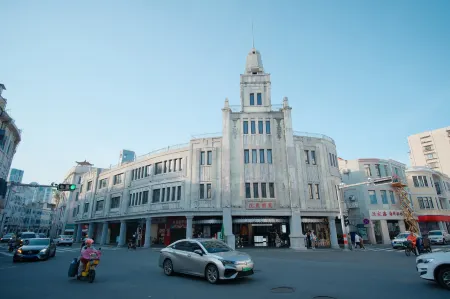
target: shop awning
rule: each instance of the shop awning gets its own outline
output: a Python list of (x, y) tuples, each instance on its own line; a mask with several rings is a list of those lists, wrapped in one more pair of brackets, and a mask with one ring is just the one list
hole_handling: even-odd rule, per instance
[(421, 222), (439, 222), (441, 221), (446, 222), (450, 222), (450, 216), (438, 215), (427, 215), (423, 216), (418, 216), (418, 221)]
[(247, 224), (256, 223), (289, 223), (289, 219), (287, 218), (233, 218), (233, 223), (249, 223)]

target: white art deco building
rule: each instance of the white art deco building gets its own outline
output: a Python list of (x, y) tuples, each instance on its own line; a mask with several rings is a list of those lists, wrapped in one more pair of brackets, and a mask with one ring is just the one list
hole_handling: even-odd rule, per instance
[(70, 212), (66, 224), (75, 225), (74, 235), (78, 240), (84, 230), (99, 243), (117, 243), (121, 247), (137, 231), (141, 232), (140, 242), (148, 247), (152, 243), (166, 244), (182, 238), (201, 235), (205, 237), (220, 236), (223, 227), (224, 236), (229, 245), (234, 247), (237, 234), (241, 237), (245, 246), (274, 246), (277, 233), (288, 247), (295, 249), (305, 249), (304, 235), (307, 230), (314, 230), (320, 239), (320, 246), (338, 247), (336, 224), (338, 209), (336, 187), (341, 181), (334, 140), (323, 135), (294, 132), (292, 125), (291, 108), (286, 97), (281, 105), (272, 105), (270, 75), (264, 71), (260, 53), (255, 49), (251, 49), (247, 57), (244, 74), (240, 75), (240, 107), (230, 106), (227, 98), (222, 111), (223, 125), (221, 134), (191, 139), (189, 143), (167, 148), (136, 158), (133, 152), (125, 151), (121, 154), (121, 163), (109, 169), (92, 168), (82, 176), (78, 192), (69, 203)]

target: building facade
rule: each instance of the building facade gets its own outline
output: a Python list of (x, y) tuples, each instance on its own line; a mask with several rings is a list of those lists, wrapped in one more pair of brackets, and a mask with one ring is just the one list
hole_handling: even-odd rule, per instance
[(22, 183), (23, 176), (25, 171), (13, 168), (12, 168), (10, 172), (9, 179), (10, 182), (21, 183)]
[(421, 233), (426, 235), (431, 230), (444, 230), (450, 233), (450, 177), (428, 167), (413, 167), (406, 171), (413, 207), (418, 220)]
[[(18, 129), (13, 118), (9, 114), (6, 110), (7, 100), (2, 96), (2, 92), (6, 89), (4, 85), (0, 83), (0, 121), (1, 125), (0, 130), (0, 179), (7, 180), (10, 170), (12, 161), (17, 149), (17, 147), (21, 140), (21, 130)], [(6, 201), (4, 198), (0, 198), (0, 211), (5, 208)]]
[[(376, 185), (365, 184), (344, 189), (344, 199), (348, 212), (350, 224), (350, 230), (359, 232), (363, 238), (373, 244), (390, 244), (392, 239), (399, 233), (406, 231), (402, 208), (398, 197), (391, 185)], [(339, 165), (342, 175), (342, 181), (347, 185), (367, 182), (369, 178), (374, 179), (391, 176), (396, 176), (406, 184), (406, 165), (393, 160), (388, 160), (371, 158), (367, 159), (345, 160), (339, 158)]]
[(412, 166), (428, 166), (432, 169), (450, 176), (450, 126), (448, 127), (442, 128), (435, 130), (416, 134), (408, 137), (408, 141), (410, 149), (410, 158)]
[(222, 111), (222, 133), (215, 136), (201, 136), (191, 139), (189, 143), (167, 148), (136, 158), (133, 152), (129, 151), (117, 166), (107, 169), (94, 168), (82, 175), (78, 198), (71, 203), (71, 209), (67, 223), (77, 225), (75, 236), (79, 240), (83, 230), (88, 229), (88, 235), (103, 243), (117, 243), (121, 247), (137, 231), (141, 237), (140, 241), (148, 247), (152, 243), (168, 244), (182, 238), (195, 236), (212, 237), (222, 235), (228, 244), (234, 248), (236, 235), (242, 239), (244, 246), (274, 246), (277, 233), (285, 245), (295, 249), (305, 249), (304, 233), (308, 230), (314, 230), (319, 239), (319, 245), (337, 247), (336, 217), (339, 213), (336, 187), (341, 181), (338, 165), (335, 142), (327, 136), (295, 132), (292, 127), (291, 108), (286, 97), (281, 105), (272, 105), (270, 75), (264, 71), (260, 53), (254, 48), (248, 53), (244, 74), (240, 78), (240, 106), (230, 106), (227, 98)]

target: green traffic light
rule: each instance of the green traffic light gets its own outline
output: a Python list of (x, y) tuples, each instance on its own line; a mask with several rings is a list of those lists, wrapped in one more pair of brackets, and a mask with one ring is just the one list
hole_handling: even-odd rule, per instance
[(76, 189), (76, 185), (75, 184), (71, 184), (70, 186), (70, 190), (75, 190)]

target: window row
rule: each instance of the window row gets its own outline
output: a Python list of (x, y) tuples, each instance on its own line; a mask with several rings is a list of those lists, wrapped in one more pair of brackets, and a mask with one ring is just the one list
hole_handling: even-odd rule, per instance
[(275, 198), (275, 196), (274, 183), (245, 183), (245, 194), (246, 198)]
[(329, 162), (332, 167), (339, 167), (338, 165), (337, 156), (331, 153), (329, 153)]
[[(369, 190), (368, 193), (369, 191), (370, 204), (378, 204), (378, 200), (377, 198), (376, 191), (374, 190)], [(381, 195), (382, 204), (389, 204), (386, 190), (382, 190), (380, 191)], [(392, 205), (396, 203), (394, 191), (389, 191), (389, 197)]]
[[(382, 164), (374, 164), (375, 172), (375, 177), (385, 177), (390, 176), (392, 175), (389, 170), (389, 165), (385, 164), (381, 165)], [(365, 175), (368, 177), (373, 177), (373, 174), (372, 169), (370, 164), (365, 164), (364, 167)], [(400, 176), (400, 172), (398, 168), (397, 167), (393, 167), (393, 169), (395, 173), (396, 176)]]
[[(267, 158), (267, 162), (268, 164), (272, 164), (272, 149), (266, 149), (268, 150), (260, 149), (259, 150), (259, 163), (266, 163), (266, 156)], [(252, 153), (251, 157), (252, 161), (251, 163), (255, 164), (258, 163), (258, 150), (256, 149), (252, 149), (251, 152)], [(250, 163), (250, 150), (245, 148), (244, 153), (244, 163), (246, 164)]]
[(412, 177), (413, 179), (414, 187), (433, 187), (431, 186), (433, 185), (431, 179), (430, 180), (430, 186), (429, 186), (428, 181), (426, 176), (414, 176)]
[[(270, 120), (266, 120), (264, 124), (264, 122), (263, 120), (259, 120), (258, 122), (257, 120), (258, 130), (258, 134), (271, 134), (271, 129)], [(256, 129), (256, 121), (252, 120), (250, 122), (250, 130), (251, 134), (256, 134), (257, 130)], [(243, 134), (249, 134), (249, 121), (243, 121)], [(264, 126), (265, 128), (265, 133), (264, 130)]]
[(419, 205), (420, 209), (434, 209), (433, 199), (430, 197), (417, 197), (417, 198)]
[(178, 158), (176, 159), (172, 159), (161, 162), (155, 164), (155, 170), (154, 174), (156, 175), (164, 173), (180, 171), (182, 171), (182, 158)]
[(146, 165), (148, 166), (143, 166), (132, 170), (131, 173), (131, 180), (137, 180), (150, 176), (151, 173), (150, 170), (151, 165)]
[[(256, 93), (256, 105), (261, 106), (262, 104), (262, 94), (260, 93)], [(250, 106), (254, 106), (255, 104), (255, 93), (250, 93)]]
[(309, 199), (320, 199), (320, 191), (319, 184), (308, 184), (308, 187)]
[(152, 199), (152, 203), (166, 202), (175, 201), (180, 201), (181, 199), (181, 186), (171, 186), (173, 187), (168, 187), (157, 189), (153, 189)]
[(317, 161), (316, 160), (316, 151), (314, 150), (304, 150), (305, 158), (305, 163), (308, 164), (316, 165)]
[[(212, 165), (212, 151), (201, 151), (200, 156), (200, 165), (205, 165), (205, 161), (206, 163), (206, 165)], [(205, 153), (206, 155), (206, 161), (205, 158)]]
[(147, 204), (148, 204), (149, 195), (149, 191), (148, 190), (144, 190), (146, 191), (142, 191), (133, 193), (130, 194), (129, 201), (128, 205), (131, 207), (136, 206)]

